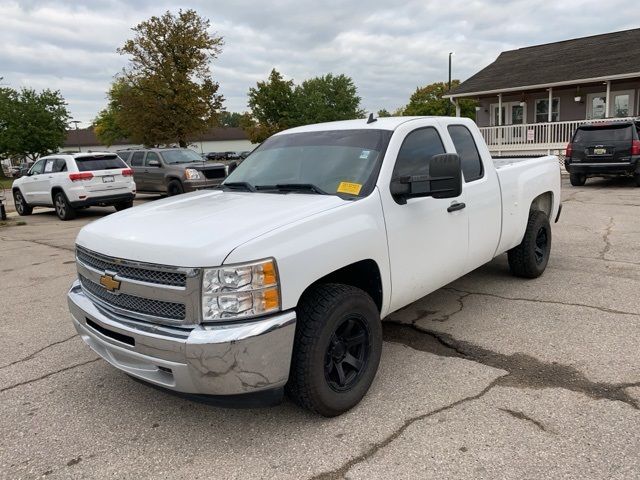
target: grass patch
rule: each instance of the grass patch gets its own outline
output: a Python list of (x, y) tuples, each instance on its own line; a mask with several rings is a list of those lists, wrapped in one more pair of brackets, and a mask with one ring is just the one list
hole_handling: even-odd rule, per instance
[(0, 178), (0, 188), (6, 189), (10, 189), (11, 185), (12, 187), (13, 179), (7, 178), (6, 178)]
[(27, 224), (26, 222), (21, 220), (16, 220), (8, 219), (5, 221), (0, 220), (0, 228), (4, 227), (19, 226), (23, 226)]

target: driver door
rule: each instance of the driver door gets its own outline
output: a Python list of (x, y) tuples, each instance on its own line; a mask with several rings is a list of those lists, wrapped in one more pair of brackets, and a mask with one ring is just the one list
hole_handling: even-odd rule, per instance
[[(48, 184), (47, 177), (44, 173), (44, 168), (47, 161), (46, 159), (40, 159), (30, 169), (24, 182), (20, 188), (28, 204), (34, 204), (51, 203), (51, 197), (49, 189), (47, 188)], [(43, 193), (46, 189), (46, 199)]]
[[(392, 288), (392, 297), (391, 312), (411, 303), (456, 279), (464, 273), (467, 259), (468, 243), (468, 217), (466, 208), (447, 211), (453, 204), (461, 204), (465, 202), (464, 191), (459, 197), (444, 199), (430, 197), (408, 198), (405, 204), (400, 204), (390, 195), (383, 195), (383, 206), (386, 225), (391, 268)], [(428, 174), (428, 161), (434, 155), (446, 153), (440, 132), (433, 125), (410, 130), (406, 135), (398, 152), (391, 179), (399, 177)]]

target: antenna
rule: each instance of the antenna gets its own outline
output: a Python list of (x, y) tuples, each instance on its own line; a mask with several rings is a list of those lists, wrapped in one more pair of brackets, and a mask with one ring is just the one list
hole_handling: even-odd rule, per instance
[(373, 123), (377, 121), (376, 117), (375, 119), (373, 113), (370, 113), (369, 118), (368, 116), (367, 124)]

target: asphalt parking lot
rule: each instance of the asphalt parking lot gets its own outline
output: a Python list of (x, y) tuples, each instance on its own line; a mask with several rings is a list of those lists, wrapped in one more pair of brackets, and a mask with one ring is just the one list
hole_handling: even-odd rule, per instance
[(89, 208), (72, 222), (60, 222), (51, 210), (41, 210), (26, 219), (27, 225), (0, 228), (0, 351), (0, 468), (3, 478), (323, 478), (373, 479), (378, 478), (636, 478), (640, 477), (640, 191), (631, 180), (590, 179), (584, 188), (563, 184), (564, 208), (560, 222), (554, 226), (552, 256), (546, 274), (531, 282), (510, 277), (504, 256), (387, 318), (382, 366), (369, 394), (358, 407), (338, 418), (326, 419), (309, 414), (286, 402), (274, 408), (247, 410), (224, 409), (181, 399), (137, 383), (96, 357), (79, 339), (69, 320), (65, 294), (75, 275), (73, 244), (80, 227), (114, 209)]

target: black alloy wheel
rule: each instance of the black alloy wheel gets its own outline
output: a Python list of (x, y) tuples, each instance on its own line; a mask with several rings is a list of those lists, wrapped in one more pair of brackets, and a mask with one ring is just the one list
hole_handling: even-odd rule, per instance
[(336, 328), (330, 339), (325, 356), (325, 378), (330, 387), (337, 392), (349, 390), (353, 385), (357, 383), (366, 367), (366, 363), (368, 359), (368, 349), (370, 333), (365, 321), (356, 314), (343, 320)]
[(534, 252), (536, 264), (539, 265), (543, 263), (547, 254), (548, 239), (548, 235), (547, 231), (546, 226), (543, 225), (538, 231), (535, 242)]

